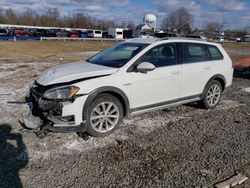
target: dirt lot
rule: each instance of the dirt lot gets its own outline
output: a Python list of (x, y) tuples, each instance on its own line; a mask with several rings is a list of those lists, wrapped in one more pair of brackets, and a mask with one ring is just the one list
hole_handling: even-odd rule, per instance
[[(104, 138), (92, 138), (85, 141), (73, 133), (69, 134), (51, 134), (42, 140), (36, 137), (34, 133), (22, 129), (18, 122), (21, 116), (29, 110), (25, 104), (7, 104), (8, 101), (23, 100), (30, 83), (34, 76), (51, 66), (69, 61), (85, 59), (94, 52), (85, 51), (98, 51), (111, 45), (112, 42), (0, 42), (0, 50), (0, 149), (0, 187), (131, 187), (190, 187), (211, 186), (230, 177), (238, 172), (250, 178), (250, 79), (234, 78), (233, 86), (226, 91), (220, 104), (215, 110), (206, 110), (200, 109), (193, 105), (180, 106), (136, 116), (125, 119), (120, 129), (108, 137)], [(250, 43), (228, 43), (223, 45), (235, 62), (244, 57), (250, 57)], [(242, 187), (250, 187), (250, 179), (244, 183)]]

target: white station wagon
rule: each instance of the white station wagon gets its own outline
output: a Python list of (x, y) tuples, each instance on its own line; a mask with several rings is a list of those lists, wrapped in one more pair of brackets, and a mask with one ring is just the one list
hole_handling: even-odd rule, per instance
[(219, 102), (222, 96), (224, 89), (232, 84), (232, 77), (233, 73), (232, 62), (230, 58), (220, 44), (213, 43), (185, 38), (170, 38), (158, 39), (152, 38), (150, 39), (132, 39), (117, 44), (97, 54), (86, 61), (64, 64), (51, 68), (39, 76), (34, 82), (30, 90), (30, 96), (28, 100), (31, 110), (30, 115), (22, 121), (27, 127), (42, 130), (48, 130), (52, 132), (83, 132), (95, 137), (105, 136), (116, 130), (121, 123), (123, 118), (129, 115), (166, 108), (166, 107), (199, 101), (205, 108), (210, 109), (214, 108)]

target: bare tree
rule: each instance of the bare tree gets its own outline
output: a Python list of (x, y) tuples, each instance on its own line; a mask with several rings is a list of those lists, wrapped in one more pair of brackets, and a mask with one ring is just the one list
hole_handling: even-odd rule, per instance
[(130, 21), (128, 22), (126, 27), (129, 29), (134, 29), (135, 27), (135, 23), (132, 21)]
[(168, 31), (172, 31), (172, 32), (176, 30), (177, 32), (183, 34), (181, 33), (186, 33), (190, 32), (191, 28), (191, 24), (193, 23), (193, 15), (189, 13), (189, 11), (184, 7), (182, 7), (172, 12), (162, 21), (162, 28)]
[(60, 26), (60, 13), (58, 9), (56, 8), (49, 8), (46, 15), (47, 19), (47, 24), (50, 26)]
[(4, 11), (4, 18), (6, 23), (11, 24), (19, 24), (20, 22), (17, 17), (17, 16), (11, 8), (10, 8)]
[(27, 9), (24, 13), (20, 15), (18, 19), (20, 20), (20, 24), (25, 25), (37, 25), (37, 20), (38, 16), (37, 12), (30, 10), (32, 9)]
[[(62, 17), (58, 9), (56, 8), (51, 8), (47, 10), (45, 14), (40, 14), (35, 11), (28, 9), (25, 11), (21, 13), (17, 14), (11, 9), (4, 10), (0, 9), (0, 23), (5, 24), (23, 25), (46, 26), (64, 27), (79, 28), (97, 29), (106, 30), (110, 27), (124, 27), (128, 23), (124, 23), (124, 26), (115, 22), (110, 20), (106, 20), (98, 19), (94, 17), (88, 16), (82, 13), (77, 13), (69, 14), (66, 16)], [(131, 21), (130, 25), (132, 28), (134, 24)]]
[(0, 8), (0, 24), (4, 24), (5, 22), (4, 13), (3, 9)]
[(225, 24), (224, 20), (223, 22), (219, 22), (215, 21), (217, 22), (209, 22), (207, 23), (203, 26), (206, 33), (209, 34), (217, 33), (221, 32), (225, 25)]

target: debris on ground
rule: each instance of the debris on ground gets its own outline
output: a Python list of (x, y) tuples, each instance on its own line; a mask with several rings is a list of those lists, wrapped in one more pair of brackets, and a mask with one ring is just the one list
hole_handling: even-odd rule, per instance
[(250, 78), (250, 57), (246, 58), (244, 58), (239, 61), (235, 63), (234, 64), (234, 75), (235, 77)]
[(248, 88), (244, 88), (243, 91), (250, 93), (250, 87), (246, 87)]
[(250, 57), (246, 57), (248, 58), (244, 58), (234, 64), (234, 68), (236, 69), (240, 69), (250, 67)]
[(230, 178), (225, 181), (222, 182), (215, 185), (216, 188), (229, 188), (234, 187), (238, 185), (240, 185), (248, 179), (249, 178), (241, 174), (238, 174)]

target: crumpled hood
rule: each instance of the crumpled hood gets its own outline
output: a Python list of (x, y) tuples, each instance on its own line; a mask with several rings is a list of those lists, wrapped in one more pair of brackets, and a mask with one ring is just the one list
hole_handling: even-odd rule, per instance
[(99, 65), (93, 64), (83, 61), (79, 61), (79, 62), (68, 63), (56, 66), (51, 68), (39, 75), (36, 81), (40, 84), (45, 86), (55, 84), (61, 83), (65, 83), (80, 79), (84, 79), (86, 78), (98, 76), (107, 75), (114, 73), (119, 69), (117, 68), (113, 68)]

